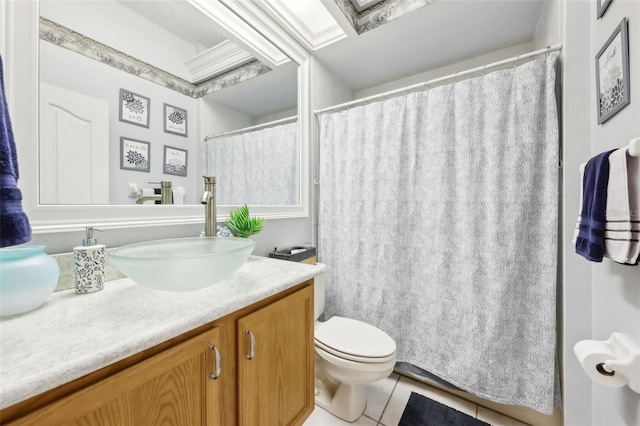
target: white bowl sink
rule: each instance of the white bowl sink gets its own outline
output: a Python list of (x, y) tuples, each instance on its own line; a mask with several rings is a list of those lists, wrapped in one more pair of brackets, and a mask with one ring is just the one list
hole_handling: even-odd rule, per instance
[(229, 278), (247, 259), (255, 247), (255, 242), (246, 238), (224, 237), (193, 237), (150, 241), (122, 246), (111, 251), (109, 257), (116, 267), (126, 276), (139, 283), (159, 290), (176, 291), (184, 291), (200, 289)]

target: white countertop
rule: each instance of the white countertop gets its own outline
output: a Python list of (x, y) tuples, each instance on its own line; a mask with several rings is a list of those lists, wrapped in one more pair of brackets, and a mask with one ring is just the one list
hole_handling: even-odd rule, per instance
[(4, 408), (78, 378), (236, 311), (318, 275), (325, 269), (324, 265), (312, 265), (252, 256), (231, 278), (201, 290), (185, 292), (168, 292), (151, 289), (138, 284), (127, 278), (106, 283), (103, 291), (85, 295), (77, 295), (73, 289), (54, 293), (44, 305), (29, 313), (0, 319), (0, 408)]

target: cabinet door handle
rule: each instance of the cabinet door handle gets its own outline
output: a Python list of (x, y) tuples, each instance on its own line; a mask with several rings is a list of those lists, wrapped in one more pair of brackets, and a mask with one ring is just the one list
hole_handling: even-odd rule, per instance
[(248, 328), (246, 331), (245, 329), (245, 334), (249, 335), (250, 339), (250, 353), (246, 355), (245, 354), (245, 358), (249, 360), (253, 358), (255, 354), (255, 339), (253, 334)]
[(214, 380), (218, 378), (220, 376), (221, 370), (221, 360), (220, 353), (217, 347), (211, 344), (209, 350), (214, 352), (215, 360), (215, 371), (210, 373), (209, 378)]

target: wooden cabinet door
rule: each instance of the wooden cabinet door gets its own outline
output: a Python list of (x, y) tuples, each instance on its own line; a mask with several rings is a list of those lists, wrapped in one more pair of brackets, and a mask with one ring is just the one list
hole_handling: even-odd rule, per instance
[[(216, 372), (216, 354), (212, 347), (218, 345), (220, 334), (219, 328), (213, 328), (193, 338), (168, 349), (150, 358), (33, 412), (10, 424), (23, 425), (112, 425), (116, 426), (131, 425), (159, 425), (194, 426), (223, 424), (221, 409), (222, 387), (226, 378), (224, 374), (215, 380), (209, 375)], [(221, 360), (223, 369), (225, 360)]]
[[(301, 424), (313, 410), (314, 399), (313, 308), (313, 286), (309, 286), (239, 319), (237, 323), (238, 349), (238, 386), (239, 424), (248, 426)], [(253, 336), (253, 352), (251, 341)]]

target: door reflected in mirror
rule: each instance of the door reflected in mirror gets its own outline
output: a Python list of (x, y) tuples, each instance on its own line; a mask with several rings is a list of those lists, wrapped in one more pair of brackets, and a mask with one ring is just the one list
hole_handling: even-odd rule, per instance
[[(297, 100), (298, 66), (291, 61), (271, 68), (255, 58), (250, 50), (219, 32), (215, 24), (188, 1), (40, 0), (39, 76), (40, 81), (39, 204), (104, 205), (135, 205), (138, 197), (160, 189), (159, 185), (150, 183), (170, 180), (185, 204), (199, 204), (203, 174), (216, 174), (220, 205), (298, 205), (300, 201), (300, 149), (296, 116), (298, 112)], [(185, 153), (178, 158), (165, 155), (167, 151)], [(122, 138), (134, 142), (121, 145)], [(178, 168), (182, 173), (165, 173)]]

